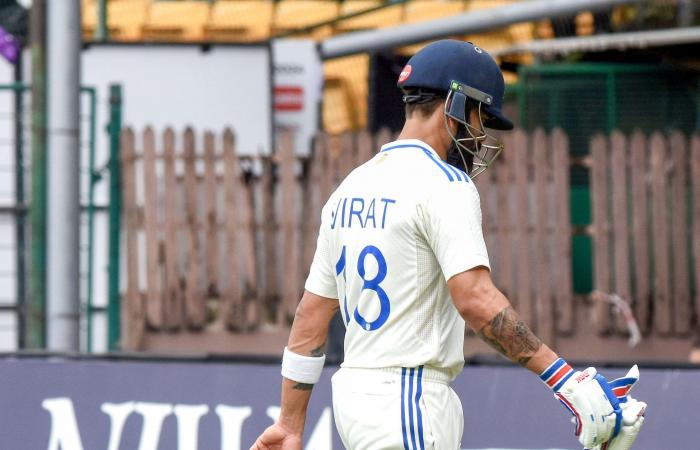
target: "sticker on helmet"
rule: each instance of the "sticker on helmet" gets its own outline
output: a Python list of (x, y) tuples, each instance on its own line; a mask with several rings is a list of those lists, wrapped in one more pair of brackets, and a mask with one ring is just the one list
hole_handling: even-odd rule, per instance
[(407, 80), (409, 77), (412, 71), (412, 69), (411, 65), (406, 65), (401, 72), (398, 79), (398, 82), (401, 83)]

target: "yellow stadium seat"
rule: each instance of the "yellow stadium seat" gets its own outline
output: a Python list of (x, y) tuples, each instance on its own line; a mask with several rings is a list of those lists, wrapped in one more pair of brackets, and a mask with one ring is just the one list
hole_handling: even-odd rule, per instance
[(576, 34), (579, 36), (586, 36), (594, 34), (594, 18), (592, 12), (583, 12), (576, 15), (575, 21), (576, 27)]
[[(333, 19), (337, 17), (339, 12), (339, 6), (337, 2), (333, 0), (282, 0), (278, 2), (274, 16), (273, 29), (275, 33), (283, 33), (296, 30)], [(310, 36), (319, 39), (329, 36), (332, 32), (332, 28), (329, 26), (318, 28), (311, 33), (304, 35), (302, 34), (294, 35), (298, 37), (305, 37)]]
[[(370, 13), (364, 14), (356, 17), (343, 20), (336, 24), (336, 30), (343, 32), (347, 32), (394, 26), (399, 24), (403, 21), (404, 8), (403, 4), (395, 4)], [(370, 9), (381, 5), (383, 1), (365, 0), (352, 0), (342, 2), (340, 14), (342, 16)]]
[(324, 129), (332, 134), (350, 130), (356, 130), (365, 127), (367, 122), (367, 109), (369, 58), (365, 53), (351, 56), (329, 60), (324, 63), (324, 70), (325, 80), (323, 114)]
[[(142, 37), (142, 27), (147, 18), (150, 5), (150, 0), (113, 0), (107, 3), (107, 13), (109, 37), (113, 40), (130, 41), (140, 40)], [(97, 3), (93, 0), (88, 0), (83, 4), (82, 23), (82, 29), (83, 35), (86, 40), (94, 39), (95, 31), (98, 25), (98, 12)]]
[(210, 6), (207, 2), (189, 0), (191, 1), (157, 1), (152, 3), (149, 17), (143, 28), (143, 37), (147, 40), (167, 40), (190, 41), (201, 41), (204, 37), (204, 30), (208, 19)]
[(464, 3), (460, 0), (442, 0), (438, 1), (432, 0), (414, 0), (406, 3), (405, 12), (404, 23), (411, 23), (427, 21), (462, 14), (465, 10)]
[(260, 41), (269, 38), (274, 6), (272, 0), (218, 0), (212, 7), (209, 22), (206, 27), (206, 39), (213, 41)]

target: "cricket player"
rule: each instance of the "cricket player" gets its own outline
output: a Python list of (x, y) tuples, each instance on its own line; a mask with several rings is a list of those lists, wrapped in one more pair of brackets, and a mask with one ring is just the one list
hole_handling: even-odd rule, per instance
[(281, 410), (278, 420), (258, 437), (251, 450), (301, 450), (307, 406), (313, 385), (318, 381), (324, 362), (324, 348), (331, 318), (340, 310), (346, 328), (343, 363), (332, 379), (333, 407), (336, 427), (347, 450), (460, 450), (464, 415), (459, 398), (448, 384), (462, 371), (465, 323), (500, 353), (538, 375), (574, 416), (575, 433), (585, 449), (625, 450), (631, 446), (641, 426), (646, 405), (627, 396), (639, 376), (635, 365), (625, 378), (609, 382), (591, 367), (579, 373), (536, 337), (492, 282), (488, 254), (483, 238), (479, 195), (471, 179), (487, 168), (503, 149), (485, 128), (508, 130), (514, 126), (501, 112), (505, 84), (498, 65), (487, 52), (468, 42), (441, 40), (426, 46), (410, 59), (397, 80), (406, 106), (406, 121), (398, 140), (384, 145), (374, 157), (347, 176), (324, 206), (316, 251), (283, 356)]

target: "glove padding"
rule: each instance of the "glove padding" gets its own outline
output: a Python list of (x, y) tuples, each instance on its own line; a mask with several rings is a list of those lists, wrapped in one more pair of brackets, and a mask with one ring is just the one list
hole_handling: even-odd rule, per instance
[(574, 416), (576, 427), (575, 434), (584, 448), (597, 448), (617, 435), (622, 423), (622, 412), (618, 398), (614, 395), (609, 383), (602, 375), (598, 374), (595, 368), (590, 367), (581, 372), (576, 372), (556, 391), (555, 395)]
[(630, 370), (625, 377), (619, 378), (610, 382), (610, 386), (615, 394), (619, 399), (622, 411), (622, 425), (619, 434), (607, 442), (592, 450), (629, 450), (634, 443), (644, 421), (644, 415), (647, 407), (646, 403), (636, 400), (629, 395), (629, 392), (639, 379), (639, 372), (638, 368), (635, 364)]

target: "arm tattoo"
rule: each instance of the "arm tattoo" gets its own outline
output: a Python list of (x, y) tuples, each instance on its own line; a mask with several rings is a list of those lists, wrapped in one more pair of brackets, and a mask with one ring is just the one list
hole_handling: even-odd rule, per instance
[(523, 366), (525, 366), (542, 345), (542, 343), (519, 317), (512, 307), (505, 308), (495, 316), (477, 333), (479, 337), (503, 355)]
[[(324, 352), (323, 351), (326, 345), (325, 340), (321, 345), (315, 348), (310, 351), (310, 356), (314, 357), (318, 357), (323, 356)], [(302, 383), (296, 383), (293, 387), (294, 390), (311, 391), (313, 388), (314, 384)]]

